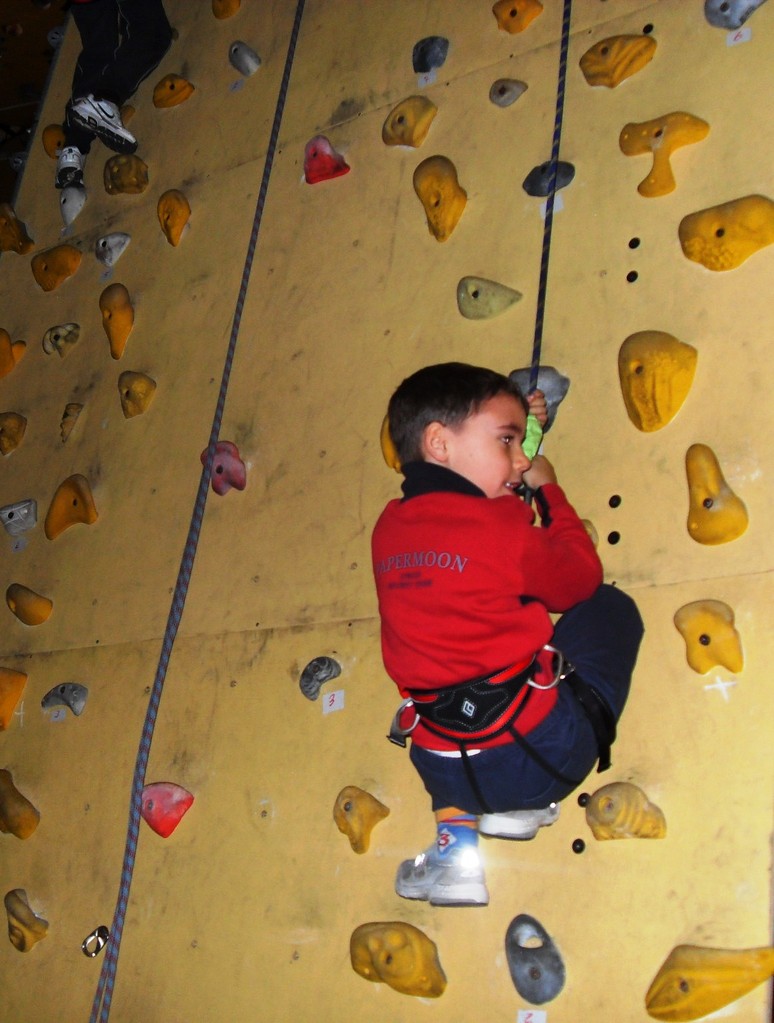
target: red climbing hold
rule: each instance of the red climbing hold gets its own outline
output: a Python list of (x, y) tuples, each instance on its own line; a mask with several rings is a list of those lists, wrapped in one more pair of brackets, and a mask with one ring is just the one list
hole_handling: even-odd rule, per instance
[[(211, 477), (212, 489), (221, 496), (225, 494), (231, 489), (244, 490), (246, 485), (246, 468), (244, 463), (241, 459), (236, 445), (229, 441), (219, 441), (216, 445)], [(200, 455), (203, 466), (206, 462), (207, 448)]]
[(160, 782), (147, 785), (143, 789), (141, 815), (148, 825), (163, 838), (169, 837), (194, 801), (193, 795), (182, 787), (174, 783)]
[(328, 139), (323, 135), (313, 137), (306, 145), (304, 159), (304, 170), (306, 182), (311, 184), (331, 179), (348, 173), (350, 169), (343, 156), (335, 151)]

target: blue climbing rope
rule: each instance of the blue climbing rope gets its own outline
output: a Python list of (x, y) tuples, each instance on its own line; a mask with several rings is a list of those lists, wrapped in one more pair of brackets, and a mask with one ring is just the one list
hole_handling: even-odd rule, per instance
[(534, 336), (528, 393), (536, 389), (541, 355), (548, 275), (549, 257), (550, 253), (557, 171), (563, 118), (572, 0), (564, 0), (556, 107), (550, 162), (542, 249)]
[(141, 816), (142, 794), (151, 744), (166, 674), (184, 607), (199, 539), (238, 335), (280, 129), (305, 1), (298, 0), (274, 116), (253, 223), (242, 275), (222, 377), (207, 450), (165, 630), (160, 656), (149, 700), (134, 769), (125, 849), (118, 897), (89, 1023), (108, 1023), (116, 976), (120, 947), (134, 868)]

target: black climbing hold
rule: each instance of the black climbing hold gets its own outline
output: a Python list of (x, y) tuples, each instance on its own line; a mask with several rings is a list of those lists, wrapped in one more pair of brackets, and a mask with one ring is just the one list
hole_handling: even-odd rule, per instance
[[(568, 392), (570, 384), (570, 379), (561, 374), (552, 366), (539, 365), (537, 376), (537, 388), (542, 391), (546, 399), (548, 419), (542, 431), (546, 433), (554, 423), (558, 408)], [(524, 396), (528, 393), (531, 375), (531, 367), (512, 370), (508, 378), (516, 384)]]
[(444, 63), (448, 54), (449, 42), (445, 37), (437, 36), (430, 36), (420, 40), (414, 45), (412, 56), (412, 63), (415, 72), (422, 74), (430, 72), (433, 68), (440, 68)]
[(578, 838), (573, 841), (572, 846), (572, 851), (577, 854), (584, 853), (586, 845), (584, 839)]
[[(533, 196), (547, 197), (550, 190), (550, 162), (546, 162), (533, 168), (523, 181), (522, 186), (526, 193)], [(563, 188), (570, 184), (575, 175), (575, 168), (570, 162), (558, 161), (556, 167), (555, 191)]]
[(518, 993), (532, 1004), (543, 1004), (555, 998), (563, 988), (565, 980), (565, 968), (559, 952), (547, 932), (537, 920), (526, 914), (519, 914), (509, 925), (505, 938), (505, 951), (512, 979)]
[(589, 803), (590, 799), (590, 795), (584, 792), (579, 795), (577, 801), (579, 806), (584, 807)]
[(299, 682), (300, 690), (309, 700), (317, 700), (322, 684), (337, 677), (341, 674), (341, 667), (332, 657), (322, 656), (311, 660), (304, 669)]

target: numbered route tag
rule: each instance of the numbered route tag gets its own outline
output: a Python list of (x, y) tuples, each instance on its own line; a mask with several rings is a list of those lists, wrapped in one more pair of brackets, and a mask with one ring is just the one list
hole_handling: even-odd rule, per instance
[(733, 46), (750, 41), (752, 36), (752, 32), (750, 26), (745, 26), (728, 33), (726, 37), (726, 42), (727, 46)]
[(344, 709), (344, 690), (338, 690), (325, 695), (322, 701), (322, 709), (324, 715)]
[(546, 1023), (547, 1017), (546, 1011), (542, 1010), (518, 1010), (517, 1023)]

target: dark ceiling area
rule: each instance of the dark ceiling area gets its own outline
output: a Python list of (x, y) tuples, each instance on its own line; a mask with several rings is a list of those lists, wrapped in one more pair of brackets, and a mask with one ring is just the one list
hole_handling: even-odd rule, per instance
[[(18, 173), (36, 124), (40, 104), (56, 52), (56, 30), (65, 24), (69, 3), (65, 0), (0, 0), (0, 202), (11, 202), (16, 186)], [(48, 39), (53, 30), (53, 43)]]

